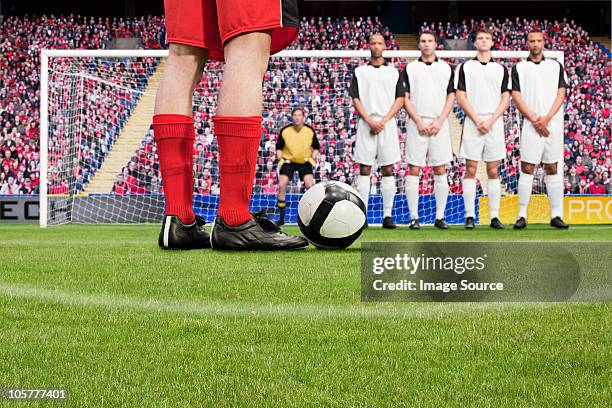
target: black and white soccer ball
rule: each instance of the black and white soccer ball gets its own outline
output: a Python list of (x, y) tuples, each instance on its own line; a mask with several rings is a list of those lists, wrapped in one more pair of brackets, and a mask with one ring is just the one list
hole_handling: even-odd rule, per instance
[(337, 181), (326, 181), (315, 184), (303, 195), (298, 205), (298, 224), (303, 235), (314, 245), (319, 248), (328, 249), (346, 248), (358, 238), (367, 224), (366, 213), (366, 207), (358, 192), (347, 184)]

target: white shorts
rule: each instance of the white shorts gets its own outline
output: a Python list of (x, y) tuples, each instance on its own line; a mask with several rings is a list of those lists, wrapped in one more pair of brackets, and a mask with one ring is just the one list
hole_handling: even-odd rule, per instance
[(357, 129), (353, 158), (355, 162), (364, 165), (374, 165), (375, 163), (379, 166), (384, 166), (393, 164), (401, 160), (401, 156), (397, 124), (394, 118), (385, 123), (384, 129), (379, 134), (373, 135), (369, 126), (364, 120), (360, 119)]
[[(480, 133), (475, 123), (469, 117), (465, 117), (461, 140), (460, 156), (466, 159), (481, 162), (479, 161), (491, 162), (500, 160), (506, 157), (506, 148), (504, 127), (503, 118), (501, 117), (494, 123), (489, 133), (485, 134)], [(491, 117), (491, 115), (484, 115), (480, 117), (485, 120)]]
[[(444, 121), (438, 133), (434, 136), (423, 136), (419, 134), (417, 125), (414, 121), (410, 120), (407, 125), (406, 152), (406, 160), (409, 165), (423, 167), (427, 165), (426, 158), (428, 159), (430, 166), (438, 166), (446, 164), (452, 161), (453, 157), (450, 136), (450, 127), (448, 119)], [(434, 119), (424, 119), (425, 124), (429, 125)]]
[(549, 137), (544, 137), (539, 134), (531, 122), (525, 119), (523, 125), (521, 133), (520, 150), (521, 161), (528, 163), (535, 164), (545, 163), (546, 164), (558, 162), (563, 160), (563, 153), (564, 133), (563, 120), (551, 120), (548, 127), (550, 132)]

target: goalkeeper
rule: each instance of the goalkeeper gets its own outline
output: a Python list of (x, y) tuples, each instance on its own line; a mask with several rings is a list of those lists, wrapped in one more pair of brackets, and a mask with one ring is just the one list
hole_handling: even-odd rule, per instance
[(276, 224), (280, 226), (284, 224), (285, 210), (286, 206), (285, 199), (286, 188), (289, 181), (293, 179), (294, 173), (297, 171), (307, 190), (314, 185), (313, 174), (313, 168), (316, 158), (319, 154), (320, 146), (314, 130), (304, 122), (305, 117), (303, 108), (297, 107), (292, 110), (292, 124), (288, 125), (281, 130), (276, 145), (276, 151), (278, 162), (279, 187), (278, 196), (279, 219)]

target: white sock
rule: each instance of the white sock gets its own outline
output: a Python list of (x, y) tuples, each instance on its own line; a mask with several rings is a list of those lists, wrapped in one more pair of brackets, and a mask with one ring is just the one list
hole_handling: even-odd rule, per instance
[(499, 178), (493, 179), (488, 179), (488, 194), (490, 213), (490, 217), (491, 219), (495, 218), (499, 218), (499, 212), (501, 196), (501, 184)]
[(527, 219), (527, 212), (533, 186), (533, 182), (534, 176), (520, 172), (518, 187), (519, 203), (519, 209), (518, 218), (525, 217), (523, 218)]
[(391, 217), (396, 191), (395, 176), (386, 176), (381, 178), (381, 190), (383, 201), (384, 217)]
[(436, 219), (440, 219), (444, 218), (444, 214), (446, 206), (449, 190), (449, 188), (446, 174), (442, 175), (434, 175), (434, 194), (436, 202)]
[(551, 210), (551, 219), (558, 217), (563, 218), (562, 209), (560, 206), (561, 202), (561, 197), (563, 194), (563, 188), (561, 180), (559, 176), (555, 174), (556, 175), (545, 175), (545, 182), (547, 190), (547, 194), (549, 198)]
[(405, 193), (407, 198), (409, 210), (411, 219), (418, 219), (418, 206), (419, 194), (418, 190), (419, 186), (419, 177), (417, 176), (408, 175), (405, 179)]
[(469, 217), (475, 217), (475, 207), (476, 185), (476, 179), (468, 179), (464, 178), (462, 183), (463, 189), (463, 195), (465, 210), (465, 214), (466, 218)]
[(359, 175), (357, 179), (357, 190), (365, 204), (366, 208), (368, 207), (368, 202), (370, 190), (370, 176), (363, 175)]

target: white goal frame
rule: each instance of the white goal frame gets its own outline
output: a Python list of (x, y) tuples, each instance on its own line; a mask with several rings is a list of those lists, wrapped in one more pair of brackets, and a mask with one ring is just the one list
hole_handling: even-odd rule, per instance
[[(54, 58), (116, 58), (143, 57), (166, 58), (169, 54), (169, 50), (61, 50), (41, 49), (40, 96), (41, 100), (40, 107), (40, 186), (39, 223), (42, 228), (47, 228), (48, 204), (48, 146), (49, 130), (48, 126), (49, 102), (49, 59)], [(271, 57), (306, 58), (368, 58), (371, 53), (367, 50), (284, 50)], [(436, 51), (436, 55), (441, 59), (464, 58), (472, 58), (476, 56), (476, 51), (444, 51)], [(388, 50), (383, 53), (384, 58), (416, 58), (421, 55), (420, 51)], [(529, 51), (492, 51), (492, 58), (508, 58), (525, 59), (529, 56)], [(544, 57), (556, 59), (564, 66), (564, 53), (560, 51), (544, 51)], [(559, 162), (562, 170), (563, 163)]]

